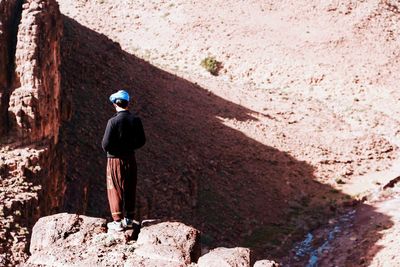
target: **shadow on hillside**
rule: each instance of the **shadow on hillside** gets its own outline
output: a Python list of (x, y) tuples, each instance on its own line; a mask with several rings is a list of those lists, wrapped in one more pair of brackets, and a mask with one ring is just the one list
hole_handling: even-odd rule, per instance
[[(138, 217), (170, 219), (178, 220), (194, 226), (203, 232), (203, 244), (210, 246), (251, 246), (262, 258), (286, 255), (290, 242), (282, 242), (288, 236), (296, 237), (296, 233), (300, 233), (323, 222), (337, 210), (337, 206), (327, 204), (329, 200), (349, 198), (328, 186), (315, 182), (312, 166), (272, 147), (266, 146), (223, 124), (219, 118), (231, 118), (240, 121), (255, 120), (252, 111), (216, 96), (195, 84), (164, 71), (122, 50), (119, 45), (105, 36), (83, 26), (68, 17), (64, 17), (65, 33), (62, 43), (62, 87), (72, 98), (72, 119), (63, 126), (61, 133), (68, 165), (68, 185), (64, 210), (109, 218), (105, 187), (105, 157), (100, 144), (107, 120), (114, 112), (108, 100), (108, 95), (121, 88), (128, 88), (136, 100), (134, 107), (143, 120), (148, 142), (137, 154), (139, 170), (138, 191)], [(381, 235), (377, 229), (373, 238), (377, 241)], [(377, 213), (373, 216), (385, 216)]]

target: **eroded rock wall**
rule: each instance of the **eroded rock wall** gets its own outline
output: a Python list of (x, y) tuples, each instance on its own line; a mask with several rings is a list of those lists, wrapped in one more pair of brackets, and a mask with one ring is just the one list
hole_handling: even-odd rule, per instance
[(62, 35), (62, 25), (61, 16), (57, 4), (53, 1), (46, 1), (32, 0), (24, 2), (22, 12), (21, 21), (18, 29), (16, 50), (15, 57), (15, 74), (13, 78), (12, 91), (10, 95), (8, 112), (10, 126), (8, 138), (15, 142), (35, 142), (44, 139), (54, 139), (54, 143), (57, 143), (58, 131), (60, 124), (60, 75), (59, 71), (60, 59), (60, 39)]
[(65, 166), (60, 146), (58, 142), (59, 130), (62, 118), (67, 118), (69, 114), (63, 114), (61, 103), (62, 95), (60, 89), (60, 41), (62, 34), (62, 21), (58, 6), (55, 0), (0, 0), (0, 162), (0, 266), (13, 266), (26, 260), (28, 251), (31, 229), (38, 218), (58, 211), (63, 204), (63, 197), (65, 189)]

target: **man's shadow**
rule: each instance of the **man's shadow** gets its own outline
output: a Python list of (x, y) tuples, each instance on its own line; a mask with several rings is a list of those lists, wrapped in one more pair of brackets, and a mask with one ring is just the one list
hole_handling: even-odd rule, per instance
[[(193, 83), (160, 69), (137, 57), (122, 50), (117, 43), (69, 18), (64, 16), (64, 36), (62, 42), (62, 86), (64, 98), (72, 100), (72, 107), (65, 100), (63, 108), (72, 110), (71, 120), (63, 125), (61, 133), (67, 164), (68, 185), (65, 200), (64, 210), (102, 217), (110, 217), (106, 193), (105, 172), (106, 157), (101, 148), (101, 141), (107, 121), (115, 112), (108, 100), (109, 95), (122, 88), (129, 90), (135, 100), (132, 108), (143, 120), (148, 142), (137, 154), (138, 170), (137, 219), (156, 218), (167, 220), (178, 220), (202, 230), (202, 244), (209, 247), (222, 246), (247, 246), (253, 248), (259, 258), (287, 256), (287, 249), (291, 247), (289, 240), (299, 240), (306, 231), (326, 221), (341, 208), (336, 203), (350, 198), (346, 195), (316, 181), (313, 166), (298, 160), (286, 153), (260, 143), (242, 133), (223, 124), (221, 118), (242, 121), (256, 120), (253, 111), (219, 97)], [(374, 236), (376, 242), (382, 235), (377, 230)], [(375, 216), (386, 216), (377, 212)]]

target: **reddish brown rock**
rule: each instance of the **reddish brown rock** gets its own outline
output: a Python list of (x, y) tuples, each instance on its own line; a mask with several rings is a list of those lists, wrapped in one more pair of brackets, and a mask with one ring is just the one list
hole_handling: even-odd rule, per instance
[(74, 214), (61, 213), (54, 215), (40, 218), (33, 228), (32, 231), (32, 235), (30, 247), (30, 253), (33, 254), (37, 252), (45, 250), (49, 247), (58, 242), (62, 242), (61, 245), (66, 247), (80, 244), (86, 242), (94, 235), (100, 233), (104, 233), (106, 230), (106, 220), (104, 219), (82, 216)]
[(60, 75), (59, 71), (60, 59), (60, 39), (62, 35), (62, 23), (58, 5), (55, 1), (36, 0), (24, 1), (21, 19), (18, 29), (16, 50), (15, 55), (15, 75), (14, 75), (12, 92), (10, 92), (8, 120), (10, 124), (10, 139), (17, 142), (38, 141), (44, 138), (53, 139), (56, 144), (57, 140), (61, 114), (60, 113)]
[(208, 253), (199, 258), (198, 263), (198, 267), (229, 267), (233, 266), (238, 267), (250, 267), (250, 250), (247, 248), (235, 247), (237, 248), (224, 248), (220, 247), (212, 250)]
[(31, 241), (30, 251), (32, 255), (27, 262), (28, 266), (109, 266), (186, 266), (197, 260), (196, 256), (200, 247), (199, 238), (199, 231), (193, 228), (177, 222), (165, 222), (143, 228), (139, 236), (138, 242), (127, 240), (124, 232), (106, 232), (104, 219), (90, 217), (72, 214), (63, 213), (41, 218), (34, 226)]
[(62, 33), (61, 17), (56, 1), (32, 0), (0, 0), (0, 185), (0, 266), (14, 266), (24, 261), (27, 257), (29, 237), (31, 228), (39, 217), (56, 212), (62, 204), (65, 187), (65, 164), (58, 145), (58, 134), (61, 121), (60, 84), (60, 40)]
[[(184, 263), (196, 262), (199, 257), (201, 252), (200, 242), (200, 235), (199, 231), (193, 228), (177, 222), (172, 223), (168, 222), (169, 223), (161, 223), (143, 228), (140, 233), (137, 242), (137, 244), (141, 246), (136, 253), (139, 255), (145, 256), (146, 255), (151, 258), (162, 259)], [(157, 254), (149, 253), (154, 250)]]

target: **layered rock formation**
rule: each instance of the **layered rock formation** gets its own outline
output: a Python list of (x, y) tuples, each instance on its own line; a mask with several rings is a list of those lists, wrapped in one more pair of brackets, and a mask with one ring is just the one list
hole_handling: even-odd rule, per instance
[(60, 85), (60, 41), (62, 33), (62, 23), (58, 5), (55, 1), (35, 0), (0, 0), (0, 146), (0, 266), (14, 265), (25, 260), (27, 256), (27, 250), (31, 227), (39, 217), (56, 211), (62, 204), (65, 174), (63, 159), (59, 151), (58, 134), (62, 117), (67, 118), (68, 114), (62, 113)]
[(60, 90), (60, 75), (59, 71), (60, 59), (60, 40), (62, 33), (62, 25), (61, 16), (57, 4), (53, 1), (37, 1), (27, 1), (23, 6), (21, 21), (18, 30), (15, 57), (15, 72), (9, 98), (8, 119), (10, 125), (8, 137), (14, 141), (21, 142), (35, 142), (45, 139), (55, 139), (53, 143), (57, 143), (58, 132), (61, 117), (60, 108), (61, 97)]

